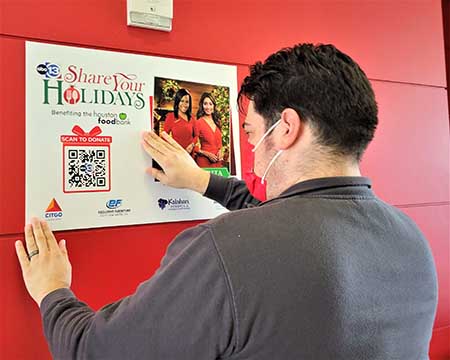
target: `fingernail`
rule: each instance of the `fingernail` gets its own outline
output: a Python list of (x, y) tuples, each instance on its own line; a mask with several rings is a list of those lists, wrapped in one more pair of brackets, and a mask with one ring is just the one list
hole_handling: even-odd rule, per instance
[(64, 239), (62, 239), (61, 242), (64, 247), (66, 247), (66, 240)]
[(16, 240), (15, 243), (16, 246), (19, 246), (21, 244), (21, 240)]

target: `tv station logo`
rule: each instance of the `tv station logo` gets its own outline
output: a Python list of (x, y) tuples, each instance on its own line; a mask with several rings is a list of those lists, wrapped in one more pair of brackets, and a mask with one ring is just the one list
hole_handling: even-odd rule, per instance
[(50, 221), (55, 220), (60, 220), (63, 216), (63, 212), (60, 206), (54, 197), (49, 204), (45, 212), (45, 219)]
[(41, 75), (48, 79), (56, 79), (61, 78), (61, 74), (60, 67), (56, 64), (55, 64), (48, 62), (47, 62), (39, 64), (36, 68), (37, 72)]

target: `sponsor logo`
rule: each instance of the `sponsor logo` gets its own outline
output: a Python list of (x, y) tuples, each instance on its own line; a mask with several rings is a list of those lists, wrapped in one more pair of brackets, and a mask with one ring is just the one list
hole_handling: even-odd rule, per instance
[(94, 111), (94, 115), (98, 117), (98, 124), (105, 125), (130, 125), (131, 123), (126, 113), (122, 112), (118, 114), (114, 113), (98, 113)]
[(160, 198), (159, 200), (158, 198), (158, 204), (161, 210), (164, 210), (166, 207), (168, 203), (168, 200)]
[(130, 209), (132, 208), (121, 208), (123, 204), (123, 200), (121, 199), (109, 199), (105, 204), (107, 210), (104, 209), (98, 210), (98, 214), (100, 217), (111, 216), (125, 216), (130, 214), (132, 210)]
[[(79, 104), (98, 104), (112, 106), (134, 107), (139, 110), (145, 108), (145, 99), (143, 91), (146, 83), (139, 80), (136, 74), (122, 72), (108, 73), (91, 73), (86, 71), (83, 67), (71, 64), (64, 69), (57, 65), (49, 62), (37, 64), (36, 71), (43, 76), (43, 104), (52, 105)], [(126, 113), (124, 118), (119, 117), (117, 121), (126, 121)]]
[(53, 198), (50, 202), (45, 212), (45, 219), (50, 220), (58, 220), (62, 218), (63, 216), (63, 212), (60, 206), (57, 202), (55, 198)]
[(114, 209), (119, 208), (122, 204), (122, 199), (112, 199), (108, 201), (107, 200), (106, 207), (109, 209)]
[(171, 210), (188, 210), (191, 208), (190, 205), (190, 201), (186, 199), (177, 198), (179, 199), (169, 198), (170, 199), (159, 198), (158, 201), (158, 205), (161, 210), (166, 210), (164, 209)]

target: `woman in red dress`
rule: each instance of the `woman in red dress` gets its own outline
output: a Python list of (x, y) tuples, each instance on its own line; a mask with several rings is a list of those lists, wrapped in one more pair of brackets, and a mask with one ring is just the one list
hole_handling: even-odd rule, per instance
[(200, 142), (200, 148), (196, 150), (196, 161), (199, 166), (204, 168), (213, 167), (222, 167), (222, 161), (220, 153), (222, 146), (222, 137), (220, 125), (217, 113), (215, 112), (216, 105), (215, 101), (211, 94), (206, 92), (202, 94), (199, 103), (199, 109), (197, 113), (197, 119), (195, 123), (195, 133), (198, 137)]
[(190, 94), (186, 89), (182, 88), (175, 93), (174, 104), (174, 112), (167, 114), (164, 124), (164, 131), (172, 136), (174, 140), (178, 142), (189, 154), (194, 155), (194, 148), (198, 138), (195, 136), (194, 121), (192, 114), (192, 99)]

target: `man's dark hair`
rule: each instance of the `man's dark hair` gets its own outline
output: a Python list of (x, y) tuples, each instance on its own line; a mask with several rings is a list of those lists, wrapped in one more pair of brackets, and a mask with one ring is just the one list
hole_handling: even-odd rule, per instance
[(243, 96), (254, 102), (255, 111), (263, 117), (267, 128), (278, 120), (282, 111), (286, 108), (294, 109), (302, 120), (309, 123), (315, 134), (319, 144), (327, 147), (337, 155), (350, 155), (359, 160), (374, 134), (378, 121), (377, 115), (378, 111), (373, 90), (363, 70), (347, 55), (330, 45), (299, 44), (291, 48), (285, 48), (269, 56), (264, 63), (258, 62), (250, 67), (250, 75), (245, 78), (241, 86), (238, 98), (241, 109)]
[(190, 119), (191, 121), (192, 107), (192, 98), (190, 94), (186, 89), (183, 88), (179, 89), (175, 95), (174, 100), (174, 115), (177, 120), (179, 117), (179, 105), (181, 101), (181, 100), (184, 96), (188, 95), (189, 99), (189, 106), (187, 112), (186, 110), (186, 115), (189, 121)]

